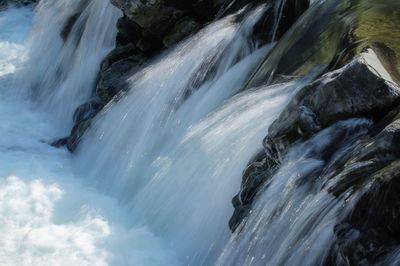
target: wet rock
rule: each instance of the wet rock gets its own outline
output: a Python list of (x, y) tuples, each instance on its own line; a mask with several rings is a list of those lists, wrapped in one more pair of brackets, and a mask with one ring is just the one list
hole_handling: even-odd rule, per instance
[(255, 196), (260, 189), (262, 184), (265, 184), (268, 179), (273, 175), (278, 168), (278, 162), (274, 158), (270, 156), (266, 156), (264, 151), (261, 151), (251, 162), (247, 167), (243, 174), (241, 188), (238, 194), (233, 198), (232, 203), (235, 209), (233, 214), (229, 222), (229, 226), (232, 232), (236, 230), (242, 221), (247, 215), (251, 208), (251, 205), (253, 201)]
[(136, 23), (133, 21), (129, 20), (129, 18), (125, 16), (123, 16), (118, 20), (117, 25), (118, 32), (117, 37), (117, 46), (123, 46), (129, 44), (133, 45), (139, 41), (143, 29)]
[[(341, 120), (352, 118), (365, 117), (377, 123), (370, 129), (358, 132), (364, 132), (362, 137), (356, 135), (352, 138), (348, 130), (339, 130), (341, 126), (336, 126), (338, 130), (332, 131), (334, 135), (330, 136), (329, 145), (324, 145), (322, 149), (317, 149), (313, 152), (318, 159), (327, 162), (321, 174), (327, 179), (334, 178), (339, 180), (335, 186), (329, 188), (329, 192), (338, 197), (352, 189), (357, 190), (376, 173), (395, 161), (400, 159), (400, 136), (400, 89), (372, 49), (370, 49), (342, 68), (327, 74), (299, 91), (294, 97), (282, 113), (269, 128), (268, 136), (264, 140), (265, 155), (252, 161), (244, 173), (240, 192), (233, 199), (235, 210), (230, 222), (230, 226), (233, 232), (246, 216), (258, 192), (268, 185), (268, 181), (278, 168), (281, 159), (292, 144), (309, 139), (322, 130)], [(350, 145), (342, 142), (343, 139), (352, 140), (352, 144), (341, 154), (336, 154), (342, 145)]]
[(59, 139), (58, 139), (54, 141), (51, 142), (50, 145), (56, 148), (58, 148), (66, 146), (68, 142), (68, 137), (63, 138)]
[(126, 44), (128, 45), (120, 46), (111, 51), (103, 61), (101, 65), (101, 72), (105, 71), (115, 63), (119, 61), (130, 57), (135, 55), (139, 53), (136, 46), (133, 44)]
[(213, 0), (196, 0), (198, 1), (194, 1), (194, 3), (192, 7), (193, 12), (205, 20), (212, 20), (215, 15), (218, 11), (219, 7), (217, 2)]
[(70, 136), (66, 138), (66, 147), (67, 147), (69, 151), (74, 152), (88, 128), (90, 127), (91, 123), (91, 119), (86, 119), (75, 123), (75, 124), (71, 131), (71, 132)]
[[(400, 189), (400, 160), (397, 159), (368, 178), (371, 182), (368, 189), (357, 202), (352, 211), (344, 220), (335, 227), (336, 240), (334, 244), (329, 258), (331, 262), (346, 262), (351, 265), (375, 265), (380, 262), (397, 246), (400, 244), (400, 194), (398, 193)], [(368, 173), (366, 176), (372, 175)]]
[(183, 11), (168, 5), (165, 0), (156, 0), (148, 1), (144, 0), (138, 1), (131, 1), (114, 0), (110, 1), (116, 6), (119, 7), (130, 20), (133, 21), (139, 25), (144, 29), (150, 29), (149, 34), (159, 37), (163, 37), (167, 30), (171, 28), (179, 19), (183, 17), (184, 13)]
[(165, 36), (163, 40), (163, 43), (167, 48), (170, 47), (184, 38), (196, 32), (201, 28), (201, 24), (195, 20), (189, 17), (184, 17), (178, 21), (170, 31), (170, 33)]
[(298, 131), (299, 135), (306, 137), (304, 138), (308, 138), (310, 137), (321, 130), (321, 127), (317, 117), (315, 113), (311, 110), (305, 106), (300, 106), (299, 109), (299, 114)]
[(75, 112), (73, 117), (75, 125), (72, 129), (69, 137), (60, 140), (60, 143), (66, 145), (71, 152), (75, 151), (84, 134), (89, 127), (91, 123), (91, 121), (103, 107), (103, 104), (97, 100), (93, 100), (79, 106)]
[[(372, 50), (368, 50), (347, 65), (340, 69), (329, 73), (299, 91), (291, 101), (276, 121), (269, 127), (269, 140), (278, 139), (280, 143), (284, 142), (291, 143), (297, 139), (310, 137), (316, 129), (326, 127), (336, 121), (343, 119), (360, 116), (381, 117), (400, 100), (400, 89), (393, 81), (388, 73), (382, 66)], [(310, 128), (303, 128), (309, 121), (307, 120), (311, 120)], [(307, 110), (306, 115), (303, 110)]]
[[(115, 95), (121, 91), (127, 90), (129, 87), (127, 80), (127, 74), (133, 72), (141, 66), (145, 61), (144, 57), (139, 54), (137, 55), (132, 55), (124, 59), (111, 63), (119, 57), (124, 55), (118, 53), (114, 53), (111, 57), (107, 58), (103, 65), (105, 65), (104, 69), (100, 74), (96, 89), (96, 94), (100, 99), (101, 103), (104, 105), (108, 103)], [(108, 64), (113, 63), (110, 65)]]
[(66, 146), (70, 152), (75, 151), (84, 134), (89, 127), (91, 123), (91, 121), (104, 106), (97, 100), (93, 100), (79, 106), (75, 112), (73, 117), (74, 121), (74, 125), (69, 136), (56, 140), (50, 143), (51, 146), (58, 148)]
[(103, 106), (99, 101), (93, 100), (92, 101), (85, 103), (78, 107), (74, 114), (73, 118), (75, 123), (77, 123), (81, 121), (93, 118)]
[(395, 120), (388, 125), (377, 134), (370, 134), (376, 129), (376, 125), (363, 137), (358, 139), (353, 145), (348, 147), (346, 153), (340, 154), (331, 165), (325, 168), (326, 175), (335, 176), (337, 181), (335, 186), (329, 188), (329, 192), (338, 197), (339, 197), (345, 192), (355, 188), (362, 187), (365, 181), (371, 180), (371, 175), (392, 163), (400, 158), (400, 150), (398, 149), (400, 142), (400, 120)]

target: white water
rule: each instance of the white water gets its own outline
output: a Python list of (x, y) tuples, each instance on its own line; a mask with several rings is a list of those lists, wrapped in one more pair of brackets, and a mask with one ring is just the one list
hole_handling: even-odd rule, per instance
[[(253, 25), (265, 7), (261, 7), (251, 13), (240, 23), (231, 17), (215, 22), (196, 35), (160, 57), (130, 79), (131, 89), (117, 104), (111, 105), (101, 113), (86, 136), (76, 156), (49, 146), (47, 142), (64, 133), (76, 105), (89, 98), (101, 59), (112, 46), (115, 20), (120, 14), (105, 1), (89, 1), (65, 45), (58, 34), (69, 16), (79, 9), (77, 1), (42, 1), (38, 11), (40, 20), (36, 22), (28, 50), (25, 45), (31, 22), (30, 9), (9, 10), (0, 14), (0, 88), (3, 95), (0, 104), (0, 265), (220, 265), (262, 263), (266, 257), (275, 264), (285, 263), (294, 264), (299, 258), (310, 265), (322, 257), (304, 257), (309, 252), (322, 253), (321, 248), (331, 237), (333, 221), (342, 201), (335, 200), (323, 190), (310, 194), (307, 186), (298, 188), (294, 184), (322, 165), (318, 159), (300, 155), (306, 150), (303, 146), (295, 149), (268, 189), (273, 192), (261, 195), (255, 207), (260, 216), (251, 216), (248, 222), (255, 231), (244, 232), (236, 242), (236, 235), (230, 240), (228, 221), (232, 213), (231, 199), (239, 190), (242, 171), (259, 148), (269, 126), (296, 90), (304, 84), (300, 81), (261, 88), (237, 94), (248, 77), (271, 46), (259, 48), (247, 40)], [(307, 236), (313, 243), (297, 241), (302, 235), (296, 235), (310, 218), (324, 218)], [(20, 90), (33, 96), (35, 105), (7, 97)], [(312, 140), (308, 150), (323, 146), (328, 131)], [(320, 216), (321, 206), (331, 207), (327, 216)], [(282, 213), (275, 221), (270, 217), (282, 208)], [(286, 247), (293, 248), (293, 257), (287, 257)], [(271, 222), (271, 227), (256, 226), (262, 222)], [(83, 35), (78, 29), (85, 24)], [(76, 47), (76, 38), (82, 39)], [(209, 70), (216, 74), (208, 77)], [(18, 82), (10, 82), (14, 76)]]
[[(90, 84), (94, 70), (78, 73), (72, 66), (82, 61), (85, 55), (68, 56), (75, 47), (61, 44), (57, 32), (67, 15), (60, 15), (59, 24), (43, 26), (42, 22), (54, 17), (54, 11), (42, 14), (46, 8), (60, 7), (66, 3), (45, 2), (39, 8), (39, 16), (44, 15), (43, 21), (36, 22), (30, 42), (40, 39), (39, 47), (27, 46), (27, 34), (30, 30), (32, 15), (30, 9), (13, 9), (0, 13), (0, 29), (0, 43), (1, 67), (0, 86), (3, 96), (0, 103), (0, 137), (0, 203), (0, 265), (150, 265), (209, 264), (213, 262), (230, 235), (227, 224), (232, 211), (230, 200), (240, 186), (241, 171), (259, 146), (268, 126), (290, 97), (289, 83), (240, 95), (224, 103), (229, 98), (239, 91), (247, 76), (270, 47), (262, 48), (252, 53), (255, 45), (246, 41), (251, 28), (262, 9), (258, 9), (241, 24), (230, 18), (217, 22), (155, 62), (131, 79), (133, 89), (123, 100), (102, 115), (88, 135), (76, 160), (68, 152), (51, 147), (46, 143), (65, 132), (56, 118), (65, 117), (89, 94), (87, 90), (77, 93), (82, 84)], [(32, 85), (38, 80), (42, 82), (32, 92), (41, 108), (11, 96), (17, 91), (26, 91), (24, 85)], [(56, 67), (67, 66), (71, 67), (62, 81), (57, 80)], [(93, 60), (89, 58), (91, 67), (97, 65), (107, 49), (103, 46)], [(217, 74), (204, 80), (202, 76), (212, 67)], [(76, 51), (88, 49), (93, 40), (89, 40)], [(51, 35), (49, 39), (44, 38), (46, 30)], [(54, 47), (49, 45), (54, 37)]]
[[(134, 225), (146, 225), (156, 234), (163, 238), (185, 264), (209, 264), (214, 261), (230, 235), (227, 224), (232, 211), (231, 199), (240, 186), (241, 172), (257, 149), (269, 125), (291, 95), (286, 90), (290, 83), (241, 95), (227, 102), (216, 113), (206, 116), (240, 90), (247, 77), (270, 47), (264, 47), (250, 54), (252, 44), (247, 43), (247, 37), (263, 8), (259, 8), (249, 15), (241, 25), (229, 17), (213, 24), (130, 78), (131, 90), (123, 99), (103, 112), (86, 137), (80, 148), (76, 160), (83, 174), (88, 177), (87, 182), (116, 197), (130, 208), (129, 214)], [(192, 85), (206, 75), (213, 68), (217, 76), (207, 79), (198, 89)], [(235, 58), (244, 58), (236, 64)], [(192, 94), (187, 93), (192, 88)]]
[(60, 129), (50, 122), (54, 119), (49, 115), (36, 109), (32, 109), (28, 103), (16, 101), (14, 97), (9, 97), (10, 91), (18, 89), (11, 87), (13, 74), (26, 64), (26, 35), (31, 25), (32, 11), (28, 9), (13, 9), (0, 13), (0, 92), (2, 96), (0, 102), (0, 117), (2, 122), (0, 128), (0, 265), (116, 265), (166, 265), (165, 262), (175, 263), (173, 256), (156, 236), (144, 227), (130, 227), (125, 210), (112, 198), (100, 194), (91, 188), (81, 184), (78, 177), (72, 175), (71, 155), (64, 150), (58, 150), (45, 143), (59, 135)]
[[(116, 26), (116, 21), (121, 16), (121, 12), (106, 0), (91, 0), (85, 1), (73, 0), (69, 1), (49, 0), (42, 0), (35, 10), (34, 28), (27, 43), (30, 57), (27, 65), (31, 66), (20, 73), (17, 79), (20, 83), (16, 85), (24, 97), (29, 96), (43, 109), (55, 114), (55, 119), (61, 121), (59, 127), (64, 129), (66, 134), (70, 130), (72, 123), (72, 116), (77, 106), (85, 102), (92, 96), (93, 90), (102, 59), (115, 46)], [(73, 14), (80, 14), (74, 24), (65, 43), (60, 34)]]

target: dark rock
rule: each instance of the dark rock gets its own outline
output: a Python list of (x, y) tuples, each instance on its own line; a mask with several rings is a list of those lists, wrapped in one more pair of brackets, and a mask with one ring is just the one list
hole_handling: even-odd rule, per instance
[[(96, 93), (100, 100), (103, 105), (107, 104), (115, 95), (121, 91), (127, 90), (129, 86), (127, 82), (127, 74), (132, 72), (139, 68), (144, 62), (143, 56), (139, 55), (133, 55), (127, 58), (117, 61), (110, 66), (106, 68), (106, 70), (100, 73), (100, 76), (97, 85), (96, 89)], [(112, 59), (107, 60), (112, 62)], [(110, 62), (106, 62), (107, 65)]]
[(92, 101), (85, 103), (78, 107), (74, 114), (73, 119), (75, 123), (78, 123), (80, 121), (81, 121), (93, 118), (101, 109), (103, 106), (100, 102), (96, 101)]
[[(400, 89), (391, 79), (387, 73), (378, 72), (378, 67), (374, 66), (371, 57), (374, 51), (370, 50), (352, 61), (352, 62), (340, 69), (329, 73), (316, 81), (300, 90), (291, 101), (276, 121), (269, 127), (269, 140), (277, 139), (279, 143), (285, 142), (290, 143), (302, 137), (307, 137), (317, 129), (326, 127), (338, 120), (359, 116), (382, 117), (386, 110), (400, 101)], [(311, 128), (303, 129), (308, 120), (311, 120)], [(308, 115), (304, 116), (304, 111), (301, 110), (307, 110)]]
[(69, 136), (64, 138), (59, 139), (51, 143), (50, 145), (58, 148), (61, 147), (66, 146), (70, 152), (75, 151), (85, 132), (89, 128), (91, 121), (104, 106), (97, 100), (93, 100), (79, 106), (75, 112), (73, 118), (75, 124), (74, 125)]
[(91, 121), (103, 107), (103, 104), (97, 100), (93, 100), (79, 106), (75, 112), (73, 117), (75, 125), (74, 126), (69, 137), (65, 139), (67, 140), (65, 144), (70, 151), (75, 151), (79, 143), (85, 132), (89, 128)]
[(189, 17), (184, 17), (178, 21), (170, 31), (170, 33), (165, 36), (163, 40), (163, 45), (164, 43), (165, 47), (170, 47), (184, 38), (198, 31), (201, 27), (200, 23), (193, 19)]
[(332, 176), (336, 176), (338, 180), (337, 184), (329, 189), (330, 193), (339, 196), (353, 187), (360, 187), (366, 180), (370, 180), (369, 176), (385, 167), (400, 157), (400, 151), (398, 149), (400, 142), (400, 120), (396, 120), (385, 127), (379, 134), (372, 136), (369, 134), (360, 139), (353, 145), (349, 147), (347, 152), (336, 159), (335, 163), (326, 168), (325, 172)]
[(117, 37), (117, 46), (123, 46), (129, 44), (134, 45), (140, 38), (143, 29), (136, 23), (125, 16), (123, 16), (118, 20), (117, 25), (118, 32)]
[(128, 58), (137, 54), (139, 54), (137, 47), (133, 44), (128, 44), (123, 46), (119, 46), (110, 52), (107, 56), (103, 61), (101, 65), (101, 72), (105, 71), (109, 68), (115, 63), (121, 60)]
[(151, 58), (152, 56), (165, 49), (164, 45), (163, 44), (160, 39), (156, 38), (152, 36), (142, 36), (144, 37), (140, 38), (136, 45), (140, 51), (144, 53), (148, 58)]
[(116, 6), (121, 9), (128, 18), (133, 21), (139, 25), (144, 29), (149, 29), (148, 34), (161, 38), (162, 38), (167, 31), (169, 29), (181, 18), (185, 15), (183, 11), (168, 5), (166, 3), (164, 0), (156, 0), (150, 1), (144, 0), (138, 1), (112, 0), (111, 2)]
[[(400, 158), (400, 107), (396, 107), (400, 100), (400, 89), (394, 82), (389, 73), (371, 48), (342, 68), (327, 74), (299, 91), (274, 123), (270, 126), (268, 134), (264, 141), (265, 154), (251, 162), (243, 175), (241, 190), (233, 200), (235, 210), (229, 225), (233, 232), (247, 215), (258, 192), (268, 186), (268, 181), (277, 170), (282, 156), (287, 152), (287, 148), (296, 142), (307, 140), (323, 129), (331, 126), (338, 121), (350, 118), (365, 117), (376, 121), (376, 125), (367, 131), (355, 128), (355, 132), (362, 132), (353, 136), (352, 132), (339, 124), (335, 124), (336, 131), (330, 131), (329, 140), (320, 147), (316, 146), (309, 151), (309, 156), (323, 160), (326, 164), (321, 173), (316, 174), (315, 177), (321, 175), (328, 179), (335, 177), (338, 181), (335, 186), (329, 188), (329, 192), (338, 197), (348, 190), (360, 188), (374, 174)], [(343, 148), (344, 152), (340, 155), (336, 152)]]
[(90, 127), (92, 119), (85, 119), (75, 123), (70, 135), (67, 139), (67, 141), (66, 145), (69, 151), (74, 152), (88, 128)]
[(68, 142), (68, 137), (63, 138), (59, 139), (58, 139), (50, 143), (51, 146), (58, 148), (66, 146)]
[(299, 135), (304, 136), (302, 137), (308, 138), (310, 137), (321, 130), (321, 128), (320, 124), (316, 115), (313, 111), (308, 108), (304, 106), (300, 106), (299, 109), (299, 114), (298, 131)]
[(192, 7), (193, 12), (205, 20), (208, 21), (212, 20), (217, 13), (219, 8), (218, 7), (217, 2), (216, 4), (214, 0), (196, 0), (198, 1), (194, 1), (194, 3)]
[(398, 159), (375, 173), (367, 173), (364, 177), (368, 176), (368, 180), (372, 180), (368, 190), (363, 194), (354, 207), (352, 212), (340, 223), (335, 228), (336, 241), (331, 251), (330, 260), (346, 262), (352, 265), (376, 265), (384, 257), (400, 244), (400, 194), (398, 193), (400, 189), (400, 161)]
[(278, 168), (279, 163), (278, 162), (273, 155), (266, 155), (264, 151), (261, 151), (249, 164), (243, 174), (241, 188), (238, 194), (233, 198), (232, 203), (235, 209), (233, 214), (229, 222), (229, 226), (232, 232), (236, 230), (242, 221), (247, 215), (251, 208), (251, 205), (255, 196), (260, 189), (262, 184), (265, 184), (268, 179), (273, 175)]

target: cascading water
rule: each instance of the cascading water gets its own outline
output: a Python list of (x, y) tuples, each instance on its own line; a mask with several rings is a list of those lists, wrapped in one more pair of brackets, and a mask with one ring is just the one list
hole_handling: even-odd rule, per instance
[[(64, 45), (59, 33), (67, 15), (50, 32), (57, 42), (49, 56), (60, 53), (55, 67), (47, 57), (37, 61), (38, 68), (27, 67), (17, 75), (27, 75), (30, 93), (39, 104), (49, 103), (46, 108), (32, 112), (30, 105), (23, 102), (17, 105), (4, 105), (2, 115), (7, 116), (18, 107), (19, 113), (6, 128), (25, 125), (32, 130), (20, 126), (16, 137), (5, 138), (3, 157), (11, 166), (2, 172), (3, 180), (0, 186), (5, 215), (3, 235), (12, 230), (14, 236), (7, 239), (1, 252), (0, 260), (3, 264), (14, 265), (38, 264), (43, 265), (61, 264), (166, 265), (213, 263), (229, 235), (227, 221), (231, 212), (230, 198), (239, 185), (240, 171), (257, 149), (258, 143), (269, 124), (289, 98), (289, 84), (244, 94), (233, 99), (207, 119), (198, 122), (239, 90), (249, 74), (259, 62), (260, 55), (268, 51), (270, 46), (255, 50), (256, 45), (249, 41), (249, 35), (256, 20), (267, 7), (258, 7), (240, 23), (232, 16), (215, 23), (159, 59), (131, 78), (132, 89), (119, 103), (103, 113), (88, 134), (76, 159), (81, 169), (75, 177), (71, 175), (70, 155), (49, 146), (45, 141), (61, 134), (62, 129), (45, 121), (55, 121), (41, 110), (49, 110), (63, 117), (73, 109), (82, 99), (68, 90), (78, 89), (70, 84), (88, 84), (92, 76), (89, 72), (80, 73), (68, 64), (82, 60), (87, 55), (71, 54), (77, 44), (73, 39), (79, 38), (79, 18), (75, 23)], [(81, 187), (74, 177), (82, 178), (87, 175), (88, 184), (129, 203), (130, 211), (123, 210), (111, 199)], [(118, 148), (92, 153), (91, 149), (112, 139), (115, 134), (120, 134), (122, 129), (127, 134), (119, 144), (108, 146)], [(88, 52), (91, 42), (81, 39), (77, 46)], [(53, 6), (55, 2), (42, 2), (38, 9), (39, 13)], [(23, 65), (29, 66), (37, 59), (38, 53), (34, 52)], [(34, 28), (33, 41), (39, 32), (43, 25), (40, 20)], [(208, 165), (199, 164), (201, 158), (215, 157)], [(116, 131), (108, 129), (106, 122), (114, 119)], [(111, 168), (106, 163), (113, 157), (120, 161)], [(226, 138), (220, 131), (229, 129), (232, 138)], [(184, 164), (189, 168), (178, 173), (180, 164)], [(97, 54), (92, 66), (100, 62), (101, 56)], [(186, 201), (180, 211), (173, 206)], [(148, 211), (145, 203), (150, 200), (154, 203)], [(98, 169), (81, 165), (95, 165), (106, 167)], [(65, 79), (58, 80), (58, 73), (65, 73)], [(209, 212), (209, 204), (215, 204), (215, 211)], [(7, 224), (20, 224), (20, 227), (10, 228)], [(108, 45), (100, 47), (104, 56)], [(263, 119), (266, 112), (271, 113), (270, 119)], [(9, 19), (12, 10), (2, 14)], [(58, 71), (63, 66), (72, 72)], [(64, 97), (64, 104), (59, 104), (60, 95)], [(23, 251), (18, 251), (17, 245), (24, 245)], [(210, 178), (202, 179), (201, 173), (207, 174)], [(132, 122), (140, 122), (145, 122), (139, 127)], [(222, 178), (218, 178), (225, 170), (229, 170)], [(4, 93), (11, 94), (9, 88), (5, 88)], [(27, 204), (21, 205), (26, 198), (30, 199)], [(6, 64), (15, 63), (10, 57)], [(34, 157), (30, 157), (34, 149), (37, 153)], [(86, 75), (89, 79), (81, 80), (82, 75)], [(253, 117), (253, 123), (246, 122)], [(251, 130), (253, 137), (248, 139)], [(167, 197), (172, 193), (176, 197)], [(214, 190), (207, 190), (212, 185)]]
[[(122, 13), (105, 0), (69, 1), (42, 0), (36, 9), (34, 19), (30, 8), (10, 9), (0, 12), (0, 116), (2, 122), (0, 129), (0, 265), (298, 265), (323, 264), (329, 255), (327, 249), (333, 240), (335, 224), (348, 214), (364, 190), (335, 197), (328, 191), (340, 182), (340, 178), (322, 169), (350, 150), (353, 144), (374, 124), (371, 120), (358, 118), (335, 123), (304, 143), (296, 143), (284, 157), (279, 170), (264, 185), (246, 222), (232, 236), (227, 223), (233, 212), (231, 201), (241, 185), (242, 171), (257, 152), (269, 127), (297, 91), (310, 82), (332, 63), (341, 47), (340, 36), (354, 20), (352, 9), (336, 0), (311, 2), (315, 5), (280, 42), (261, 46), (251, 38), (256, 22), (274, 6), (266, 4), (242, 10), (212, 23), (199, 32), (153, 60), (129, 78), (129, 91), (122, 93), (99, 113), (74, 155), (47, 144), (71, 128), (72, 115), (76, 107), (91, 98), (102, 58), (113, 48), (116, 34), (115, 23)], [(399, 251), (395, 250), (387, 257), (387, 263), (397, 264)], [(334, 150), (328, 162), (324, 156), (325, 150)], [(335, 25), (322, 21), (340, 17)], [(282, 16), (282, 9), (276, 8), (277, 20)], [(305, 36), (310, 36), (308, 42), (299, 41)], [(283, 8), (284, 0), (276, 7)], [(319, 175), (318, 181), (310, 178)]]
[(28, 67), (16, 79), (21, 82), (14, 85), (21, 90), (23, 96), (27, 95), (35, 100), (38, 106), (47, 110), (55, 115), (57, 120), (63, 121), (58, 125), (68, 131), (71, 127), (73, 113), (78, 106), (86, 101), (92, 96), (93, 90), (100, 67), (101, 62), (105, 56), (115, 45), (116, 28), (115, 27), (117, 19), (121, 16), (121, 12), (105, 0), (79, 1), (81, 0), (65, 1), (44, 0), (40, 2), (35, 10), (34, 28), (29, 41), (29, 56)]
[(38, 110), (25, 101), (19, 101), (11, 95), (19, 88), (14, 88), (13, 75), (27, 64), (28, 48), (24, 45), (31, 26), (32, 11), (30, 8), (10, 9), (0, 13), (0, 87), (2, 96), (1, 101), (0, 116), (3, 122), (0, 128), (1, 139), (0, 144), (1, 157), (0, 176), (0, 265), (146, 265), (150, 264), (161, 265), (168, 261), (174, 266), (178, 263), (174, 261), (173, 254), (164, 247), (159, 239), (144, 228), (130, 228), (124, 216), (125, 210), (119, 206), (115, 200), (100, 194), (82, 185), (72, 173), (71, 156), (66, 151), (53, 148), (45, 142), (60, 134), (58, 126), (48, 122), (53, 120), (52, 115)]
[[(231, 212), (230, 198), (239, 185), (240, 168), (244, 167), (257, 148), (257, 144), (274, 116), (288, 97), (285, 85), (244, 95), (232, 101), (208, 119), (198, 122), (241, 88), (247, 77), (259, 61), (260, 55), (266, 52), (269, 46), (255, 50), (247, 41), (252, 28), (265, 7), (259, 7), (245, 18), (242, 24), (235, 22), (233, 16), (218, 21), (135, 75), (130, 80), (132, 88), (126, 96), (103, 113), (87, 135), (76, 160), (85, 169), (90, 181), (129, 204), (133, 223), (137, 225), (147, 225), (158, 235), (162, 235), (187, 263), (196, 265), (213, 261), (229, 235), (227, 224)], [(262, 119), (264, 112), (270, 112), (270, 119)], [(231, 134), (229, 138), (221, 132), (222, 128)], [(248, 123), (246, 117), (253, 117), (254, 123)], [(214, 158), (206, 163), (204, 158)], [(214, 76), (208, 76), (212, 69)], [(99, 152), (99, 146), (104, 150)]]

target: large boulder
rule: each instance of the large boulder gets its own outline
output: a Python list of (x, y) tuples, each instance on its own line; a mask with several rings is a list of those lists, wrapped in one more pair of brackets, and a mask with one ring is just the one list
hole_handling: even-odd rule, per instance
[(297, 139), (303, 138), (307, 139), (322, 128), (324, 128), (336, 121), (348, 118), (362, 116), (366, 116), (374, 118), (379, 118), (386, 112), (400, 101), (400, 89), (383, 66), (376, 54), (371, 48), (363, 53), (341, 69), (328, 73), (309, 85), (300, 90), (294, 97), (276, 121), (269, 127), (268, 137), (265, 142), (266, 147), (274, 146), (281, 150), (285, 148), (287, 144), (293, 143)]

